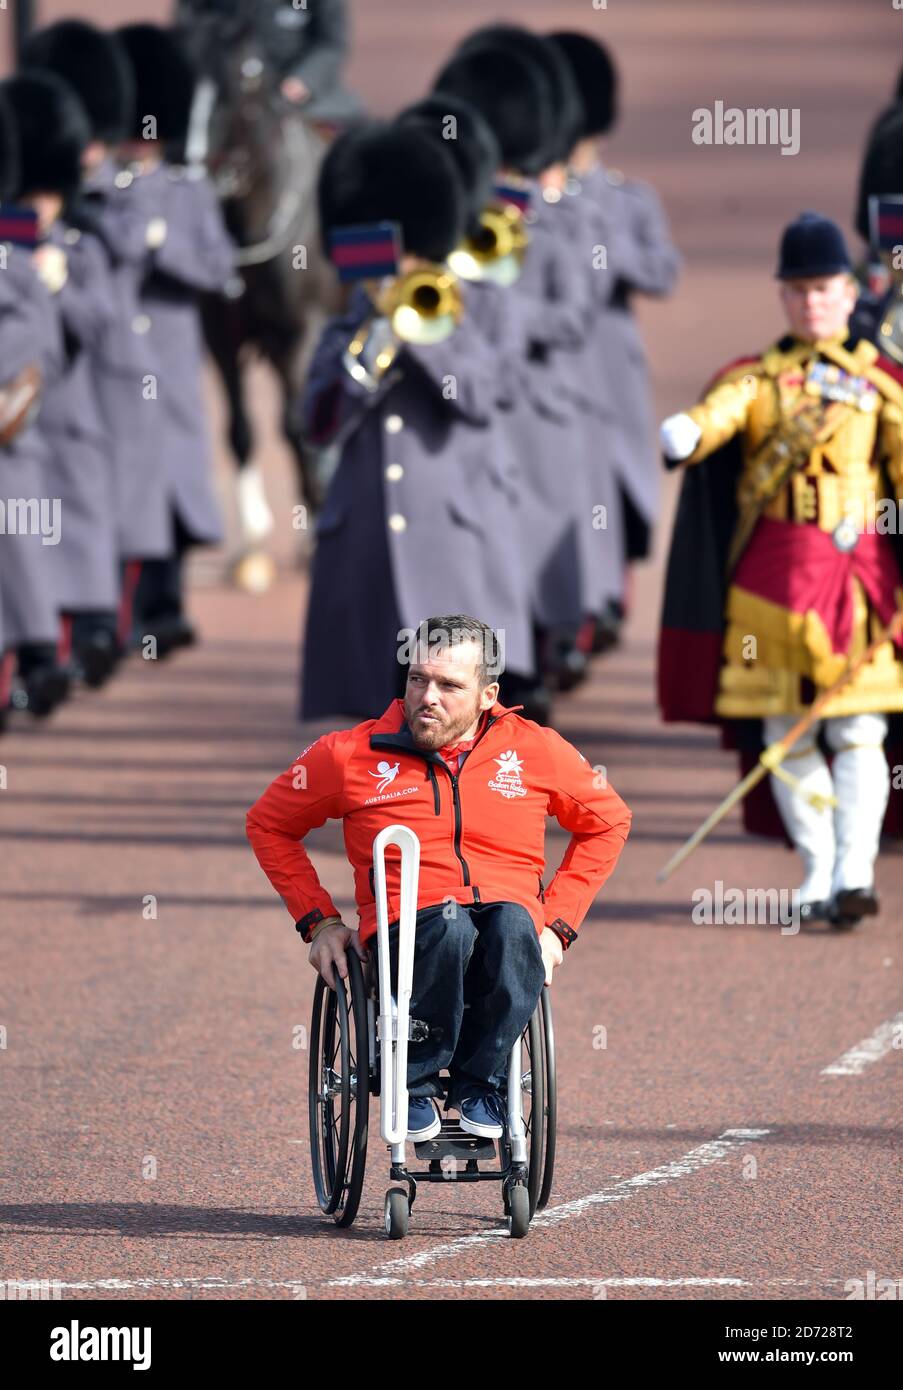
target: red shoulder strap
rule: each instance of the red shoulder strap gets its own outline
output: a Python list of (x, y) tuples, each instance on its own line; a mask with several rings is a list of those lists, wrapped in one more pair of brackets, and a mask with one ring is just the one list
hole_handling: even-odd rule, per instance
[(874, 365), (878, 367), (895, 381), (903, 388), (903, 366), (884, 356), (879, 354)]
[(724, 376), (729, 372), (741, 366), (760, 362), (761, 356), (744, 356), (730, 362), (717, 371), (703, 389), (702, 395), (707, 394), (714, 386), (720, 378)]

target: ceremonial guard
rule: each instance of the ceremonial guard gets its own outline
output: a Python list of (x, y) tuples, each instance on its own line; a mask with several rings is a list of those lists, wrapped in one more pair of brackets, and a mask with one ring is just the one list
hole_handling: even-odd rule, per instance
[[(327, 237), (336, 229), (387, 222), (399, 224), (403, 249), (399, 275), (387, 284), (354, 289), (347, 313), (328, 325), (312, 361), (305, 406), (308, 433), (318, 443), (340, 442), (341, 456), (320, 514), (305, 637), (301, 718), (314, 719), (334, 714), (361, 715), (401, 691), (406, 667), (398, 645), (430, 611), (482, 609), (493, 627), (504, 631), (504, 665), (522, 673), (531, 671), (530, 635), (523, 596), (487, 590), (488, 559), (501, 504), (493, 490), (504, 488), (495, 455), (500, 443), (496, 427), (501, 365), (486, 335), (468, 316), (454, 277), (442, 264), (462, 237), (468, 212), (453, 158), (416, 127), (371, 125), (341, 136), (324, 161), (319, 188), (321, 224)], [(384, 301), (386, 290), (403, 294), (413, 272), (423, 272), (425, 289), (442, 305), (434, 320), (400, 339), (390, 326), (399, 323)], [(416, 300), (401, 308), (416, 319)]]
[(867, 283), (863, 286), (851, 323), (856, 332), (876, 343), (882, 353), (903, 366), (903, 268), (899, 249), (903, 241), (903, 107), (895, 106), (880, 116), (871, 134), (861, 169), (855, 216), (856, 227), (867, 246)]
[[(70, 669), (57, 655), (59, 637), (58, 598), (47, 561), (48, 550), (64, 523), (48, 494), (48, 450), (36, 419), (42, 392), (56, 380), (64, 367), (61, 329), (49, 295), (32, 262), (33, 247), (42, 230), (42, 211), (27, 212), (4, 204), (20, 191), (18, 139), (4, 84), (0, 84), (0, 203), (0, 321), (0, 498), (4, 503), (3, 528), (0, 538), (0, 606), (4, 655), (0, 691), (4, 715), (15, 665), (20, 684), (13, 694), (14, 705), (40, 717), (48, 714), (69, 694)], [(80, 147), (81, 133), (59, 130), (54, 151), (65, 164)], [(43, 211), (47, 200), (38, 197)]]
[[(463, 241), (450, 253), (448, 264), (457, 275), (467, 322), (483, 334), (498, 363), (498, 401), (489, 423), (496, 440), (487, 452), (481, 511), (485, 532), (494, 539), (483, 550), (486, 592), (501, 600), (516, 628), (526, 635), (532, 621), (529, 609), (529, 568), (525, 551), (525, 491), (519, 457), (507, 425), (518, 394), (515, 364), (524, 354), (523, 315), (516, 312), (520, 301), (510, 293), (510, 286), (519, 277), (525, 241), (520, 215), (502, 207), (495, 199), (494, 186), (501, 155), (495, 135), (474, 106), (447, 93), (437, 92), (401, 112), (396, 122), (418, 128), (453, 157), (465, 197), (465, 220)], [(501, 697), (506, 705), (522, 704), (527, 718), (547, 723), (551, 709), (551, 694), (534, 669), (513, 670), (510, 660), (500, 679)], [(532, 635), (528, 635), (526, 651), (533, 654)]]
[(473, 104), (491, 127), (501, 149), (498, 194), (527, 205), (528, 239), (521, 276), (510, 290), (521, 346), (508, 365), (517, 374), (513, 403), (507, 428), (517, 453), (524, 490), (522, 509), (532, 611), (539, 631), (542, 660), (563, 688), (585, 673), (586, 655), (575, 646), (593, 589), (586, 534), (592, 525), (592, 505), (585, 425), (575, 405), (572, 384), (587, 333), (586, 287), (571, 249), (540, 213), (537, 178), (548, 162), (549, 137), (556, 118), (552, 95), (541, 68), (520, 46), (485, 41), (458, 52), (437, 74), (435, 92), (452, 94)]
[[(626, 562), (649, 555), (651, 529), (658, 515), (660, 466), (655, 441), (653, 403), (646, 356), (632, 306), (636, 295), (663, 296), (672, 293), (681, 265), (660, 200), (650, 185), (626, 178), (619, 170), (603, 165), (599, 144), (617, 119), (617, 72), (605, 46), (587, 35), (568, 31), (550, 35), (568, 62), (581, 94), (584, 117), (580, 135), (569, 156), (565, 195), (593, 202), (605, 220), (607, 264), (611, 279), (610, 293), (600, 306), (593, 325), (593, 344), (604, 369), (607, 391), (599, 403), (605, 426), (605, 437), (620, 484)], [(604, 614), (603, 623), (616, 629), (618, 612)]]
[(597, 259), (610, 239), (605, 221), (593, 203), (565, 195), (568, 158), (585, 122), (581, 96), (565, 57), (549, 39), (514, 25), (492, 25), (473, 34), (462, 47), (462, 51), (511, 51), (521, 54), (539, 73), (548, 93), (550, 116), (545, 134), (535, 207), (535, 220), (559, 245), (575, 271), (583, 317), (580, 346), (574, 356), (563, 359), (563, 389), (582, 428), (586, 495), (575, 492), (578, 555), (581, 563), (581, 604), (583, 619), (575, 644), (584, 656), (581, 674), (586, 674), (586, 658), (596, 622), (612, 605), (620, 603), (623, 585), (622, 515), (608, 427), (613, 413), (607, 401), (611, 391), (604, 356), (600, 353), (596, 327), (601, 313), (611, 296), (612, 271)]
[(134, 81), (124, 49), (116, 36), (82, 20), (61, 20), (31, 35), (24, 46), (23, 65), (53, 71), (75, 90), (91, 125), (91, 139), (82, 157), (84, 177), (80, 194), (71, 200), (66, 214), (72, 229), (93, 235), (103, 245), (114, 304), (113, 317), (85, 349), (106, 434), (121, 581), (116, 650), (120, 655), (132, 627), (131, 603), (142, 559), (167, 560), (172, 550), (172, 531), (163, 465), (158, 453), (156, 404), (146, 398), (146, 383), (154, 373), (138, 294), (149, 266), (152, 242), (159, 234), (159, 220), (143, 204), (133, 175), (119, 167), (115, 151), (129, 129), (134, 107)]
[(200, 292), (222, 290), (234, 269), (234, 249), (212, 187), (201, 169), (171, 164), (164, 158), (168, 142), (181, 147), (186, 135), (194, 87), (194, 73), (173, 34), (152, 24), (135, 24), (118, 31), (132, 70), (136, 93), (130, 135), (123, 148), (138, 201), (148, 214), (149, 253), (133, 329), (146, 338), (151, 363), (155, 453), (166, 480), (172, 546), (168, 560), (153, 559), (143, 564), (135, 598), (136, 637), (156, 636), (158, 656), (194, 640), (194, 633), (183, 612), (182, 562), (192, 545), (217, 544), (223, 539), (223, 522), (214, 486), (212, 446), (204, 401), (203, 376), (204, 353), (197, 299)]
[[(903, 496), (903, 395), (898, 369), (870, 343), (847, 332), (856, 292), (846, 245), (834, 222), (807, 212), (784, 230), (777, 274), (790, 332), (760, 355), (740, 360), (718, 374), (698, 405), (663, 422), (660, 438), (668, 461), (686, 466), (668, 568), (659, 664), (659, 690), (664, 718), (727, 722), (733, 742), (755, 759), (763, 742), (771, 747), (852, 667), (848, 677), (759, 790), (772, 794), (787, 835), (804, 860), (801, 917), (846, 926), (878, 910), (874, 866), (890, 790), (889, 762), (901, 762), (899, 718), (903, 710), (903, 641), (883, 638), (902, 600), (899, 521)], [(746, 828), (773, 833), (772, 805), (750, 797), (744, 804)], [(874, 641), (877, 645), (869, 661), (858, 661)]]
[(74, 91), (51, 71), (28, 68), (5, 85), (19, 135), (20, 158), (18, 203), (35, 203), (41, 214), (42, 238), (31, 258), (59, 316), (65, 349), (62, 374), (43, 389), (38, 429), (48, 445), (47, 493), (62, 510), (58, 543), (47, 547), (45, 562), (64, 621), (62, 655), (71, 656), (78, 672), (91, 685), (100, 685), (113, 671), (119, 587), (110, 447), (94, 389), (89, 356), (116, 316), (104, 247), (93, 235), (69, 224), (67, 207), (80, 186), (82, 156), (91, 132), (87, 117)]

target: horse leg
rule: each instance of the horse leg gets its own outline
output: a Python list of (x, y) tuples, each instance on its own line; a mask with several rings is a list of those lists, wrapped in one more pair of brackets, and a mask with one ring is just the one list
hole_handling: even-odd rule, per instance
[(252, 547), (259, 544), (273, 529), (274, 519), (266, 499), (260, 468), (250, 461), (253, 452), (254, 440), (246, 405), (240, 358), (242, 333), (240, 308), (216, 297), (205, 307), (204, 325), (207, 342), (220, 374), (227, 400), (229, 419), (228, 433), (232, 450), (237, 461), (236, 494), (239, 521), (244, 545)]

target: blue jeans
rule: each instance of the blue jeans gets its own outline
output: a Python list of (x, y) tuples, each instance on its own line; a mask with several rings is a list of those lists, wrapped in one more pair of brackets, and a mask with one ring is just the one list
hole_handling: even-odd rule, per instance
[[(456, 1105), (464, 1091), (492, 1092), (505, 1084), (509, 1051), (530, 1021), (546, 978), (537, 931), (529, 912), (511, 901), (468, 905), (451, 903), (419, 909), (417, 917), (410, 1017), (425, 1021), (433, 1031), (427, 1040), (408, 1043), (408, 1091), (413, 1096), (442, 1096), (445, 1088), (438, 1072), (445, 1067), (449, 1070), (448, 1105)], [(389, 927), (393, 985), (397, 978), (398, 950), (398, 923)]]

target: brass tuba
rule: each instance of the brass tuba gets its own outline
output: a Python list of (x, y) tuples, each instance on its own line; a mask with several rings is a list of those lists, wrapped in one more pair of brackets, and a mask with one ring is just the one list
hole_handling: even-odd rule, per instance
[[(463, 314), (463, 301), (456, 274), (444, 266), (428, 265), (392, 279), (372, 296), (376, 313), (368, 317), (356, 332), (345, 353), (345, 366), (356, 380), (365, 380), (369, 376), (378, 382), (393, 361), (402, 343), (431, 344), (442, 341), (453, 333)], [(365, 363), (365, 354), (372, 359)]]
[(467, 238), (449, 255), (448, 262), (453, 271), (463, 279), (474, 281), (487, 280), (505, 286), (513, 284), (520, 275), (529, 237), (522, 212), (512, 203), (493, 203), (484, 208), (479, 217), (479, 231)]

